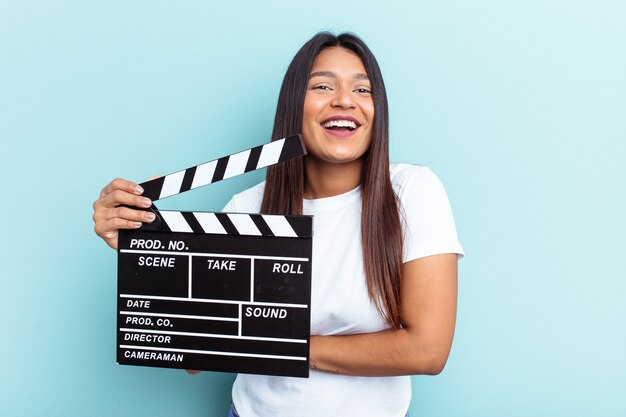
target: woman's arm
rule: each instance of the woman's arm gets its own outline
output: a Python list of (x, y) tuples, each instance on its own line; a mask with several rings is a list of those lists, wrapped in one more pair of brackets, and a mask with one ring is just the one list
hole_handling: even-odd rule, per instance
[(443, 370), (449, 354), (453, 338), (456, 317), (457, 297), (457, 254), (441, 254), (413, 260), (403, 265), (400, 294), (402, 323), (404, 327), (374, 333), (343, 336), (311, 336), (310, 368), (321, 371), (358, 376), (383, 376), (421, 374), (436, 375)]

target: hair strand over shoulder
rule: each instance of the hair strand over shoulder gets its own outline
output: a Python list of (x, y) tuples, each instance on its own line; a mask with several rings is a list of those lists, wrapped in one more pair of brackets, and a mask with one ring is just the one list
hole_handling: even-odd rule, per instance
[[(302, 130), (304, 102), (310, 71), (318, 54), (327, 47), (342, 47), (356, 53), (362, 60), (372, 85), (372, 94), (375, 111), (371, 147), (365, 155), (361, 180), (362, 203), (361, 226), (362, 244), (365, 274), (370, 298), (385, 320), (396, 328), (401, 326), (399, 293), (402, 262), (402, 231), (398, 200), (391, 183), (389, 168), (388, 104), (382, 75), (376, 59), (365, 43), (355, 35), (346, 33), (335, 36), (327, 32), (320, 32), (311, 39), (298, 51), (287, 70), (280, 91), (272, 136), (272, 141), (298, 133)], [(271, 214), (302, 214), (305, 180), (304, 159), (302, 157), (267, 168), (266, 185), (260, 212)]]

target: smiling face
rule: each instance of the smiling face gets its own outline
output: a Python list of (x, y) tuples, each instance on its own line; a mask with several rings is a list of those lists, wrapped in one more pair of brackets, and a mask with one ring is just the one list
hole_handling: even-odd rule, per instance
[(374, 106), (371, 90), (371, 85), (361, 58), (351, 51), (340, 47), (330, 47), (321, 51), (315, 59), (311, 72), (304, 101), (302, 134), (308, 153), (307, 162), (342, 163), (360, 161), (369, 148), (371, 141), (374, 118)]

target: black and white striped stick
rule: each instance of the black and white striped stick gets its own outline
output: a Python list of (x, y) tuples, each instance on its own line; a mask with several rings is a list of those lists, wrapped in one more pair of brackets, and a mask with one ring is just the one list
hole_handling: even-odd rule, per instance
[[(144, 189), (143, 195), (154, 201), (210, 184), (248, 172), (306, 155), (306, 150), (300, 135), (295, 135), (223, 157), (140, 184)], [(154, 212), (156, 219), (151, 223), (144, 223), (139, 230), (236, 235), (289, 237), (311, 237), (311, 219), (307, 216), (290, 216), (224, 213), (169, 211), (160, 211), (154, 204), (148, 210)]]
[(147, 197), (154, 201), (213, 183), (248, 172), (301, 156), (306, 155), (306, 150), (300, 135), (295, 135), (223, 157), (140, 184), (144, 190), (143, 196)]
[(240, 236), (254, 236), (300, 238), (312, 238), (312, 216), (292, 216), (257, 214), (235, 213), (190, 212), (172, 211), (161, 211), (157, 212), (160, 217), (159, 231)]

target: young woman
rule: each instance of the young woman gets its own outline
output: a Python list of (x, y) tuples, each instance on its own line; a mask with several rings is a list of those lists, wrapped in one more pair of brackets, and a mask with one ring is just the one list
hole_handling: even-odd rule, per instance
[[(435, 175), (426, 167), (388, 163), (388, 113), (385, 86), (376, 60), (365, 44), (354, 35), (319, 33), (306, 43), (295, 56), (286, 73), (280, 92), (273, 133), (274, 140), (301, 132), (308, 152), (307, 156), (268, 168), (266, 181), (233, 197), (223, 211), (314, 215), (311, 318), (310, 379), (249, 375), (238, 375), (233, 387), (233, 416), (250, 417), (287, 416), (343, 416), (402, 417), (407, 413), (411, 395), (410, 374), (436, 375), (442, 371), (450, 351), (455, 325), (457, 289), (457, 258), (463, 254), (445, 190)], [(116, 179), (104, 188), (94, 206), (95, 232), (115, 249), (119, 228), (134, 228), (153, 220), (148, 214), (120, 206), (150, 207), (151, 202), (141, 196), (142, 190), (132, 182)]]

